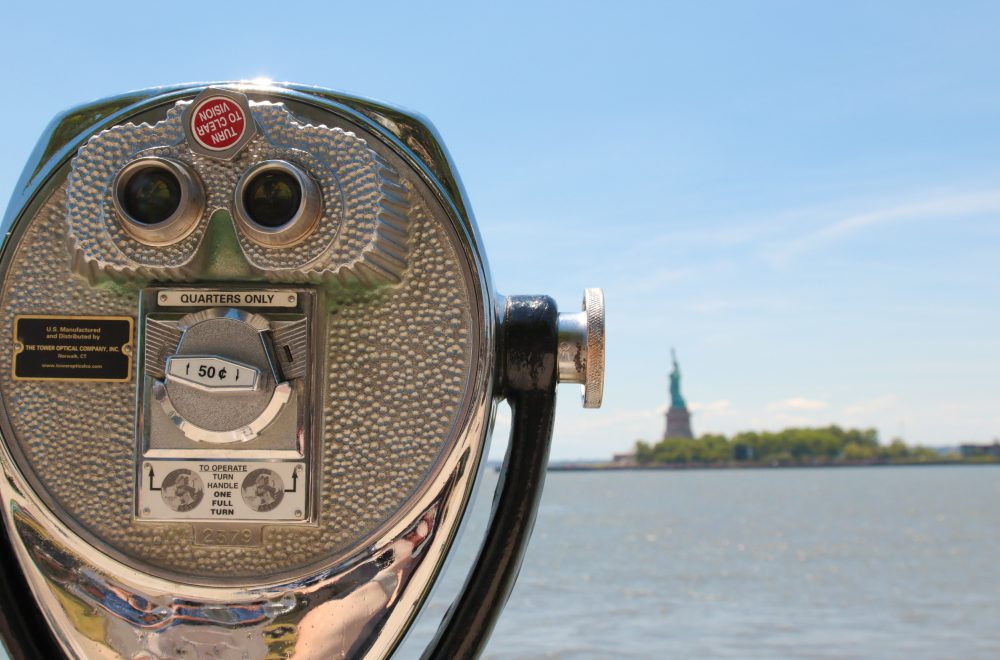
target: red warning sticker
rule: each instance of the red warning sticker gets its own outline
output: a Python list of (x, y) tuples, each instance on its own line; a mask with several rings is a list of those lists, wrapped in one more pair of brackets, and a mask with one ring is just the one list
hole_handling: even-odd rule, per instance
[(236, 144), (243, 136), (247, 128), (247, 119), (243, 109), (231, 99), (224, 96), (213, 96), (201, 101), (190, 114), (190, 133), (201, 147), (214, 151), (222, 151)]

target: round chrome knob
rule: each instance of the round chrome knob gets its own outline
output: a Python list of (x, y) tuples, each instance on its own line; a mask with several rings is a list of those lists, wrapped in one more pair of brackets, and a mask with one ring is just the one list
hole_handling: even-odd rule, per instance
[(587, 288), (584, 293), (582, 311), (575, 313), (560, 313), (558, 320), (558, 360), (559, 382), (564, 383), (577, 383), (583, 385), (583, 407), (588, 408), (600, 408), (603, 396), (605, 337), (605, 311), (603, 290), (596, 288)]
[(190, 440), (219, 444), (253, 441), (276, 419), (292, 396), (293, 387), (280, 379), (273, 366), (277, 361), (264, 335), (272, 330), (270, 322), (262, 316), (237, 308), (215, 307), (188, 314), (176, 322), (180, 337), (176, 349), (165, 357), (164, 378), (153, 383), (151, 390), (153, 398), (159, 402), (168, 419)]

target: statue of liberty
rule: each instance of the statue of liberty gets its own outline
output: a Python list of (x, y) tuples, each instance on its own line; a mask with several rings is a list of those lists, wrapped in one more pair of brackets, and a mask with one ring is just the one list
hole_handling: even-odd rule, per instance
[(665, 437), (670, 438), (685, 438), (690, 439), (694, 438), (690, 423), (690, 415), (680, 389), (681, 373), (675, 352), (672, 347), (671, 353), (673, 368), (670, 374), (670, 389), (671, 403), (667, 413), (667, 427)]
[(680, 388), (681, 374), (675, 351), (672, 347), (671, 352), (673, 367), (670, 377), (671, 408), (686, 409), (686, 404), (681, 394)]

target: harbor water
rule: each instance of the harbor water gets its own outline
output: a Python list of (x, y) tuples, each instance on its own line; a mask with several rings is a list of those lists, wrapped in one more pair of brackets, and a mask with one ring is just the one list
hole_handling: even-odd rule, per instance
[[(532, 541), (516, 587), (486, 650), (487, 658), (762, 658), (1000, 658), (1000, 466), (902, 467), (549, 473)], [(402, 657), (416, 657), (429, 640), (466, 571), (483, 528), (497, 476), (490, 471), (477, 497), (473, 521), (431, 602), (401, 650)]]

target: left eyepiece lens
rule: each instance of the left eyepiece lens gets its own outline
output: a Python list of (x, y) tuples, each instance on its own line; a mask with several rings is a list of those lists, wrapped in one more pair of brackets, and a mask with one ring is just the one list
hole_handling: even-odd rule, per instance
[(200, 182), (195, 174), (184, 164), (170, 159), (158, 157), (144, 157), (128, 163), (116, 176), (113, 185), (113, 199), (122, 226), (130, 235), (144, 243), (152, 245), (164, 245), (176, 242), (188, 236), (194, 229), (204, 210), (204, 193)]
[(181, 186), (176, 176), (165, 168), (154, 166), (144, 166), (132, 175), (121, 191), (121, 205), (131, 219), (141, 224), (150, 225), (163, 222), (175, 213), (181, 203)]

